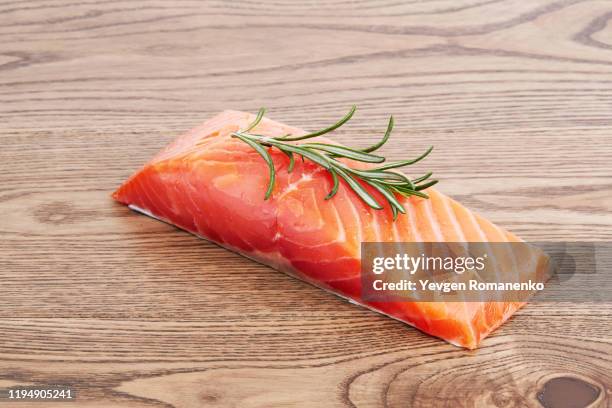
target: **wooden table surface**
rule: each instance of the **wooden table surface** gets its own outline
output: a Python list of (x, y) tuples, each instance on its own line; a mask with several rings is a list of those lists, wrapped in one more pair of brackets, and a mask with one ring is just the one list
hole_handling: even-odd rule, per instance
[[(574, 375), (602, 388), (602, 407), (610, 404), (612, 361), (612, 305), (533, 303), (522, 310), (475, 351), (465, 351), (349, 303), (164, 224), (132, 212), (110, 200), (109, 193), (171, 139), (223, 109), (250, 110), (267, 105), (271, 118), (307, 129), (317, 128), (341, 116), (353, 102), (360, 107), (353, 121), (336, 134), (339, 141), (362, 145), (383, 132), (388, 114), (396, 115), (396, 133), (383, 151), (391, 158), (410, 157), (432, 143), (437, 148), (425, 165), (441, 178), (440, 190), (528, 240), (609, 241), (612, 237), (612, 2), (608, 0), (388, 0), (276, 1), (116, 0), (0, 0), (0, 387), (29, 384), (73, 384), (79, 402), (47, 404), (54, 407), (538, 407), (535, 395), (548, 377)], [(41, 407), (44, 403), (14, 403), (0, 406)]]

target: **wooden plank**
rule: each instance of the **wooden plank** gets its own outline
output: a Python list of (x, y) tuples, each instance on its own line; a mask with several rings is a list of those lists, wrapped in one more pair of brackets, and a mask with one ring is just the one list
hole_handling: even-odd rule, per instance
[[(425, 165), (442, 179), (439, 189), (528, 240), (606, 241), (612, 238), (612, 148), (610, 144), (612, 88), (612, 7), (606, 0), (436, 0), (413, 2), (371, 0), (308, 2), (276, 1), (1, 0), (0, 5), (0, 293), (0, 386), (70, 382), (78, 389), (78, 407), (186, 407), (397, 406), (438, 407), (539, 406), (535, 396), (549, 376), (572, 375), (601, 388), (599, 407), (610, 403), (612, 361), (611, 304), (538, 303), (527, 306), (475, 351), (461, 350), (400, 324), (339, 300), (323, 292), (113, 203), (108, 195), (117, 185), (175, 136), (223, 109), (255, 110), (264, 104), (274, 119), (308, 129), (324, 126), (356, 102), (360, 108), (354, 120), (336, 134), (338, 141), (363, 145), (384, 130), (388, 114), (396, 116), (396, 132), (384, 151), (391, 158), (402, 158), (432, 144), (437, 147)], [(20, 402), (17, 407), (45, 405)]]

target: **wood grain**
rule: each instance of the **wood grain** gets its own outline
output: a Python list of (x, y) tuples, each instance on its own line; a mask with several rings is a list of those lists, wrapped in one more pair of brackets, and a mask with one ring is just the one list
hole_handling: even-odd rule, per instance
[[(612, 238), (612, 4), (609, 0), (387, 0), (275, 1), (119, 0), (0, 0), (0, 351), (0, 386), (59, 383), (75, 385), (79, 402), (48, 404), (54, 407), (156, 407), (537, 407), (535, 395), (547, 377), (569, 375), (585, 379), (603, 390), (598, 406), (609, 406), (612, 383), (612, 305), (534, 303), (521, 311), (474, 352), (460, 350), (391, 320), (343, 302), (323, 292), (113, 203), (108, 195), (123, 180), (175, 136), (223, 109), (251, 110), (266, 105), (272, 118), (308, 129), (325, 125), (356, 102), (360, 109), (353, 122), (337, 133), (338, 141), (364, 145), (383, 131), (388, 113), (396, 116), (396, 132), (384, 153), (398, 159), (434, 143), (436, 150), (426, 164), (442, 179), (441, 190), (526, 239), (603, 241)], [(15, 403), (14, 407), (45, 406), (38, 403)]]

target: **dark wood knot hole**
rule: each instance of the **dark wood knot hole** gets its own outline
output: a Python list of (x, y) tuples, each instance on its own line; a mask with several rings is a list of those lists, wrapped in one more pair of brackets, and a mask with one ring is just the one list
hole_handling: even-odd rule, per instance
[(599, 387), (579, 378), (565, 376), (563, 377), (558, 377), (548, 380), (537, 394), (537, 398), (541, 405), (546, 408), (584, 408), (589, 407), (598, 400), (602, 392)]

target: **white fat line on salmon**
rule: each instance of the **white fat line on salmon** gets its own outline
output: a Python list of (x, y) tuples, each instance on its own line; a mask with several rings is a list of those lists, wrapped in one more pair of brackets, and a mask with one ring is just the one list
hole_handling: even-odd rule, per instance
[(412, 200), (409, 198), (405, 198), (407, 205), (404, 205), (406, 212), (406, 217), (408, 218), (408, 222), (413, 238), (415, 242), (423, 242), (423, 238), (420, 233), (416, 225), (416, 215)]
[(436, 199), (441, 201), (445, 212), (452, 225), (454, 230), (457, 235), (457, 242), (465, 243), (467, 240), (465, 236), (463, 231), (460, 226), (457, 218), (453, 210), (450, 205), (450, 200), (445, 198), (439, 197), (437, 192), (435, 191)]
[[(406, 210), (406, 214), (407, 220), (411, 233), (413, 239), (418, 247), (418, 251), (423, 252), (425, 251), (425, 247), (423, 243), (423, 238), (417, 226), (416, 219), (417, 217), (414, 206), (414, 198), (406, 197), (404, 203), (404, 207)], [(430, 320), (429, 316), (425, 315), (424, 318), (429, 324)], [(419, 300), (419, 295), (416, 295), (414, 299)]]
[[(193, 196), (193, 193), (198, 191), (193, 185), (188, 177), (183, 173), (182, 179), (186, 186), (185, 193), (186, 199), (190, 202), (193, 209), (196, 210), (191, 213), (192, 220), (197, 233), (202, 235), (204, 230), (201, 228), (200, 221), (206, 218), (202, 217), (203, 214), (199, 206)], [(200, 217), (196, 217), (196, 212), (197, 214)]]
[[(436, 200), (441, 200), (443, 205), (444, 210), (454, 229), (459, 241), (464, 243), (464, 249), (468, 252), (468, 246), (465, 242), (467, 241), (464, 233), (460, 226), (457, 218), (454, 211), (451, 207), (449, 198), (440, 197), (438, 193), (432, 190), (433, 195), (431, 195), (432, 199), (435, 195)], [(462, 307), (465, 316), (469, 318), (470, 313), (467, 305), (463, 302)], [(471, 272), (480, 278), (477, 270), (473, 268)], [(476, 336), (472, 328), (471, 332), (472, 336)]]
[(333, 209), (336, 221), (338, 228), (338, 235), (336, 239), (338, 243), (342, 243), (346, 242), (347, 238), (346, 233), (346, 228), (343, 223), (341, 217), (340, 213), (335, 203), (331, 203), (331, 206)]
[[(354, 224), (357, 228), (357, 236), (356, 238), (357, 242), (362, 242), (364, 234), (363, 230), (363, 226), (361, 220), (361, 216), (353, 201), (348, 197), (346, 197), (347, 191), (339, 188), (339, 193), (344, 195), (343, 198), (344, 202), (348, 204), (349, 207), (352, 214), (352, 220), (356, 220)], [(358, 256), (361, 257), (361, 247), (359, 244), (358, 249)]]
[(444, 242), (445, 240), (442, 230), (441, 230), (439, 221), (436, 216), (433, 210), (430, 200), (423, 200), (422, 207), (426, 215), (430, 222), (436, 241)]
[[(298, 186), (303, 183), (313, 180), (313, 175), (314, 175), (325, 169), (317, 169), (309, 173), (305, 172), (300, 175), (299, 179), (292, 181), (287, 184), (284, 189), (275, 195), (278, 200), (282, 199), (287, 194), (293, 191), (298, 190)], [(290, 173), (290, 178), (295, 173)]]
[[(487, 253), (491, 254), (490, 262), (497, 268), (501, 265), (494, 253), (490, 244), (489, 240), (486, 235), (479, 222), (471, 211), (465, 211), (465, 215), (474, 228), (478, 235), (480, 240), (486, 248)], [(475, 275), (478, 279), (483, 280), (481, 276), (476, 272)]]

